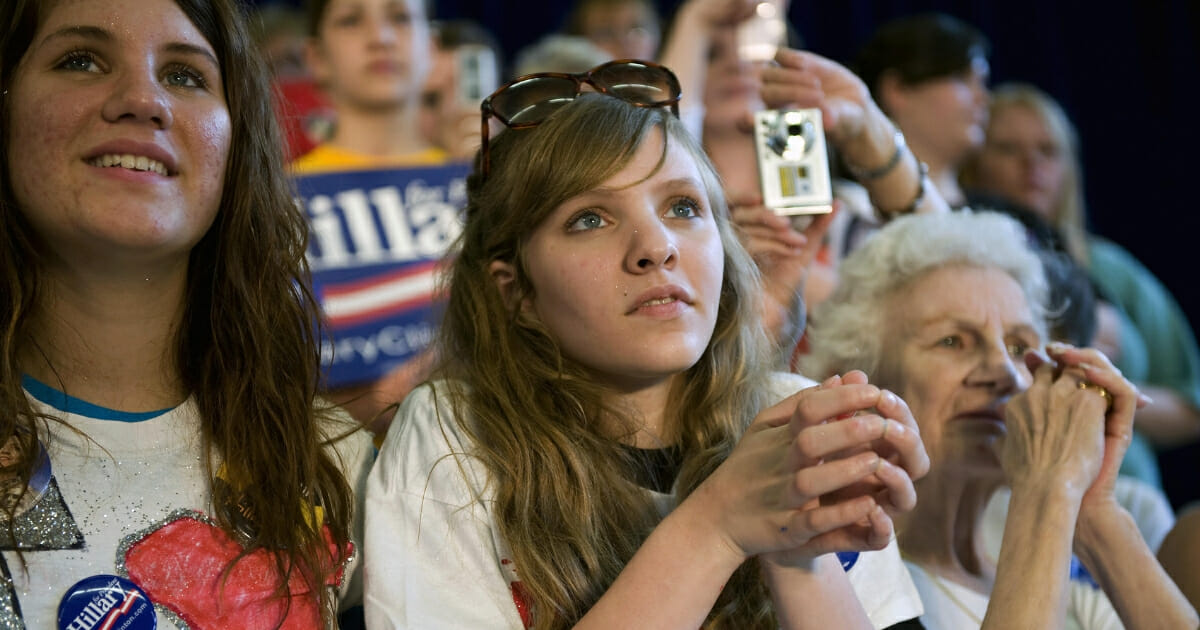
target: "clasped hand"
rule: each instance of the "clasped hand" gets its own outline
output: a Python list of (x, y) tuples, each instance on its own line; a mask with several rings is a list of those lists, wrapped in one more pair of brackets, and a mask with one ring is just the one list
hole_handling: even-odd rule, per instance
[(804, 565), (825, 552), (882, 549), (893, 537), (892, 514), (913, 509), (916, 499), (913, 481), (927, 472), (929, 464), (916, 424), (906, 404), (897, 396), (868, 383), (862, 372), (853, 372), (801, 391), (760, 413), (727, 460), (694, 493), (711, 503), (720, 528), (728, 543), (746, 557), (757, 556), (781, 565)]
[[(1045, 353), (1031, 352), (1025, 356), (1026, 365), (1034, 376), (1031, 386), (1013, 397), (1006, 406), (1007, 431), (1002, 458), (1005, 472), (1015, 491), (1026, 485), (1060, 488), (1072, 493), (1085, 509), (1091, 503), (1112, 502), (1112, 491), (1122, 459), (1131, 439), (1135, 410), (1149, 402), (1098, 350), (1051, 343)], [(1108, 397), (1101, 395), (1099, 387), (1108, 392)]]

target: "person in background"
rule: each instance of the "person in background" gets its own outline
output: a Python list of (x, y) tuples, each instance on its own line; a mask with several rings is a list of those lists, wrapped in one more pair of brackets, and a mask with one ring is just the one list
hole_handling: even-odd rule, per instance
[[(920, 622), (930, 630), (960, 630), (966, 628), (1195, 628), (1200, 619), (1163, 570), (1124, 503), (1118, 469), (1130, 440), (1135, 410), (1149, 401), (1099, 351), (1047, 342), (1048, 289), (1041, 261), (1029, 247), (1023, 226), (1003, 214), (966, 211), (901, 217), (886, 225), (842, 262), (840, 283), (832, 296), (816, 308), (803, 369), (819, 377), (860, 369), (910, 403), (931, 459), (930, 474), (916, 482), (918, 500), (915, 509), (899, 518), (899, 543), (926, 608)], [(999, 546), (986, 539), (989, 503), (999, 490), (1007, 491), (1007, 511)], [(1069, 580), (1073, 550), (1100, 586)]]
[(549, 34), (539, 40), (520, 49), (515, 56), (513, 66), (513, 75), (520, 76), (541, 72), (552, 72), (573, 73), (582, 72), (610, 60), (614, 59), (610, 53), (583, 36), (555, 34)]
[(479, 147), (479, 103), (499, 85), (503, 63), (496, 38), (480, 24), (469, 20), (446, 20), (432, 23), (432, 64), (421, 97), (421, 134), (432, 144), (447, 152), (452, 160), (469, 162)]
[(567, 17), (563, 33), (568, 35), (585, 37), (609, 54), (611, 59), (630, 59), (653, 60), (657, 57), (661, 36), (660, 20), (655, 4), (650, 0), (576, 0)]
[(6, 1), (0, 6), (0, 291), (0, 419), (0, 478), (3, 482), (0, 626), (16, 628), (85, 627), (108, 602), (107, 621), (115, 627), (222, 628), (331, 627), (339, 609), (357, 602), (360, 510), (356, 498), (371, 464), (371, 440), (349, 419), (318, 398), (317, 310), (305, 257), (307, 229), (288, 182), (263, 59), (253, 44), (240, 3), (229, 0), (194, 2), (163, 0)]
[(964, 206), (968, 201), (958, 182), (960, 169), (969, 156), (982, 145), (987, 118), (989, 42), (978, 29), (946, 14), (930, 13), (899, 18), (880, 26), (859, 52), (851, 67), (869, 88), (875, 101), (900, 129), (908, 145), (928, 170), (929, 178), (952, 207)]
[(296, 161), (294, 167), (301, 173), (330, 166), (338, 168), (368, 167), (386, 164), (398, 166), (437, 164), (445, 161), (446, 153), (432, 145), (419, 131), (420, 97), (430, 69), (430, 25), (421, 0), (312, 0), (308, 6), (309, 43), (308, 50), (309, 65), (318, 84), (328, 97), (336, 112), (336, 124), (329, 139)]
[(1085, 270), (1099, 297), (1097, 346), (1104, 348), (1118, 368), (1154, 401), (1139, 412), (1135, 444), (1125, 470), (1155, 485), (1160, 485), (1154, 454), (1144, 440), (1161, 449), (1189, 443), (1200, 437), (1200, 350), (1186, 316), (1163, 284), (1127, 251), (1115, 243), (1088, 231), (1077, 133), (1061, 106), (1043, 91), (1026, 84), (1010, 84), (998, 88), (992, 99), (984, 146), (963, 172), (965, 186), (1019, 203), (1056, 228), (1075, 262)]
[[(446, 151), (433, 145), (420, 131), (421, 96), (430, 68), (430, 26), (422, 0), (312, 0), (307, 7), (309, 31), (308, 61), (315, 78), (333, 106), (336, 122), (330, 138), (293, 162), (293, 173), (299, 176), (371, 169), (397, 169), (446, 165), (451, 159)], [(401, 400), (426, 374), (433, 358), (422, 352), (377, 380), (340, 385), (325, 391), (331, 400), (345, 407), (353, 416), (381, 435), (385, 427), (371, 424), (383, 420), (383, 411)]]
[(272, 80), (274, 102), (285, 139), (285, 159), (291, 160), (309, 151), (327, 137), (332, 128), (333, 114), (325, 97), (316, 86), (307, 64), (306, 49), (308, 38), (304, 13), (300, 8), (278, 4), (265, 4), (257, 7), (251, 17), (250, 22), (256, 43), (267, 59)]
[[(773, 64), (741, 57), (738, 44), (738, 27), (753, 15), (759, 3), (742, 0), (691, 0), (681, 5), (674, 17), (662, 57), (663, 62), (679, 70), (680, 81), (689, 92), (705, 95), (701, 104), (683, 105), (680, 117), (701, 140), (721, 177), (743, 243), (754, 257), (764, 275), (764, 319), (779, 348), (785, 366), (805, 329), (805, 314), (801, 306), (815, 304), (826, 296), (835, 282), (835, 267), (825, 248), (825, 233), (838, 218), (834, 215), (820, 216), (801, 230), (788, 218), (779, 216), (763, 205), (753, 131), (752, 113), (769, 107), (821, 107), (829, 144), (872, 168), (885, 164), (892, 166), (861, 188), (862, 195), (888, 212), (936, 211), (946, 209), (938, 194), (925, 194), (918, 165), (911, 152), (895, 141), (895, 127), (882, 113), (860, 81), (843, 66), (809, 53), (786, 51), (779, 53), (790, 61)], [(825, 90), (796, 90), (796, 86), (824, 84)], [(777, 79), (773, 87), (763, 80)], [(763, 102), (770, 91), (772, 100)]]
[[(736, 240), (717, 177), (699, 145), (670, 112), (681, 88), (667, 69), (641, 62), (611, 62), (578, 76), (521, 78), (490, 96), (483, 107), (510, 128), (485, 141), (469, 183), (466, 226), (447, 278), (449, 294), (440, 341), (441, 369), (402, 403), (371, 476), (368, 503), (366, 620), (377, 627), (566, 628), (847, 628), (886, 627), (915, 617), (919, 609), (900, 560), (889, 543), (891, 514), (909, 509), (911, 485), (926, 465), (919, 437), (902, 401), (852, 373), (819, 386), (797, 375), (770, 372), (754, 264)], [(580, 92), (582, 81), (604, 93)], [(839, 567), (836, 551), (851, 552)]]

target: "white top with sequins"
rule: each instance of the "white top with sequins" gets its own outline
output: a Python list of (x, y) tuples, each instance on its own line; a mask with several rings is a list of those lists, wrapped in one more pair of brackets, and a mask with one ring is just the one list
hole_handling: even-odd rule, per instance
[[(3, 567), (12, 577), (11, 587), (0, 582), (0, 628), (29, 628), (57, 628), (58, 607), (65, 593), (80, 580), (99, 574), (129, 577), (143, 589), (160, 595), (155, 603), (158, 627), (200, 629), (274, 627), (264, 617), (279, 618), (270, 607), (257, 604), (271, 595), (270, 571), (264, 569), (272, 560), (265, 554), (248, 556), (230, 574), (226, 595), (257, 603), (240, 607), (211, 605), (216, 600), (204, 587), (215, 584), (229, 560), (241, 549), (210, 521), (210, 493), (201, 456), (198, 413), (193, 400), (148, 419), (105, 419), (63, 412), (30, 396), (36, 410), (62, 418), (69, 427), (50, 422), (47, 449), (52, 477), (33, 504), (19, 513), (15, 530), (26, 568), (13, 550), (3, 551)], [(361, 498), (373, 451), (369, 436), (362, 431), (337, 443), (336, 451), (351, 486)], [(349, 566), (340, 591), (342, 603), (357, 603), (361, 594), (358, 557)], [(103, 410), (73, 398), (68, 403), (73, 411)], [(361, 526), (355, 526), (354, 541), (362, 541)], [(311, 602), (311, 597), (291, 600)]]

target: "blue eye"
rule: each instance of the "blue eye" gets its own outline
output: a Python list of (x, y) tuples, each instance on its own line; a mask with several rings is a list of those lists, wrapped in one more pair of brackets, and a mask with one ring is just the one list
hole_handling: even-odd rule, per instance
[(695, 200), (687, 198), (680, 198), (673, 201), (669, 209), (670, 218), (695, 218), (699, 216), (700, 205)]
[(85, 51), (75, 51), (68, 54), (56, 67), (64, 70), (84, 72), (100, 72), (95, 58), (92, 53)]
[(183, 66), (169, 68), (166, 72), (163, 79), (166, 84), (173, 87), (202, 88), (207, 87), (207, 82), (200, 73), (190, 68)]
[(570, 218), (567, 224), (567, 230), (571, 232), (575, 232), (595, 230), (608, 225), (608, 222), (596, 212), (590, 210), (586, 210)]

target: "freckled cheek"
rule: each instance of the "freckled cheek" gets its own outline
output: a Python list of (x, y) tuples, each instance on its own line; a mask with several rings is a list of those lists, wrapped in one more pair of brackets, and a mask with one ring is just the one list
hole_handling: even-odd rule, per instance
[(10, 126), (11, 136), (7, 143), (7, 152), (13, 185), (18, 202), (24, 205), (41, 196), (34, 192), (37, 187), (44, 188), (63, 168), (69, 158), (67, 148), (78, 132), (72, 121), (76, 120), (74, 108), (64, 111), (62, 103), (53, 103), (44, 99), (14, 104)]
[(192, 159), (195, 163), (194, 168), (198, 169), (198, 185), (202, 188), (205, 204), (215, 210), (221, 199), (231, 147), (231, 125), (228, 113), (223, 109), (206, 116), (197, 117), (198, 122), (189, 135), (193, 138), (192, 147)]

